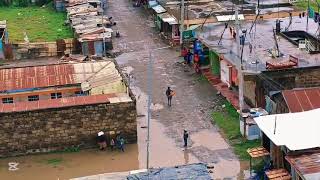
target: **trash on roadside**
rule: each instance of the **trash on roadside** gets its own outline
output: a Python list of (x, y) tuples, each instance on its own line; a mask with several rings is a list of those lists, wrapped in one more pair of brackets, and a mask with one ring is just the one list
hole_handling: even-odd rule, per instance
[(9, 162), (8, 165), (9, 166), (8, 170), (11, 171), (15, 171), (20, 169), (16, 166), (18, 166), (20, 164), (16, 162)]

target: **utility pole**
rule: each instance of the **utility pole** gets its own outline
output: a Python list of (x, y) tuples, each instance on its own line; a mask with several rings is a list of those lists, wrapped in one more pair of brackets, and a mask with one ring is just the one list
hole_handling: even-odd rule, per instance
[(147, 123), (147, 128), (148, 126), (147, 135), (147, 158), (146, 167), (149, 171), (149, 155), (150, 137), (150, 128), (151, 112), (152, 90), (153, 75), (152, 71), (153, 67), (152, 54), (150, 49), (149, 52), (149, 56), (148, 79), (148, 107), (147, 112), (148, 110)]
[(150, 124), (151, 116), (151, 106), (153, 90), (152, 91), (153, 83), (153, 63), (152, 52), (157, 50), (168, 49), (172, 47), (170, 46), (164, 46), (166, 47), (162, 47), (154, 49), (149, 49), (149, 55), (148, 72), (147, 84), (148, 88), (148, 93), (147, 114), (148, 114), (147, 119), (147, 129), (148, 127), (147, 134), (147, 158), (146, 167), (149, 171), (150, 166), (149, 162), (150, 160), (149, 156), (150, 156), (149, 148), (150, 144), (150, 130), (151, 122)]
[[(240, 122), (242, 117), (242, 112), (244, 104), (243, 85), (243, 72), (242, 61), (240, 57), (240, 33), (239, 29), (240, 24), (238, 16), (238, 7), (236, 4), (235, 9), (235, 19), (236, 31), (237, 55), (239, 61), (238, 64), (238, 72), (239, 86), (238, 84), (239, 92), (239, 107), (240, 113), (239, 111), (240, 117)], [(244, 137), (246, 137), (246, 118), (244, 118)], [(244, 47), (245, 46), (241, 47), (244, 48)]]
[(309, 20), (310, 6), (310, 0), (308, 0), (308, 4), (307, 13), (307, 17), (306, 15), (307, 19), (306, 32), (308, 32), (308, 24)]
[(180, 11), (181, 9), (180, 25), (180, 45), (182, 49), (183, 40), (184, 24), (184, 19), (185, 7), (184, 0), (181, 0), (181, 6)]
[(104, 18), (104, 7), (105, 9), (104, 4), (105, 4), (104, 1), (106, 0), (101, 0), (100, 3), (101, 1), (101, 5), (100, 5), (102, 9), (102, 16), (101, 14), (102, 19), (101, 17), (102, 23), (101, 21), (102, 25), (101, 27), (103, 28), (103, 36), (102, 34), (103, 42), (103, 53), (102, 57), (106, 56), (106, 52), (105, 41), (105, 33)]

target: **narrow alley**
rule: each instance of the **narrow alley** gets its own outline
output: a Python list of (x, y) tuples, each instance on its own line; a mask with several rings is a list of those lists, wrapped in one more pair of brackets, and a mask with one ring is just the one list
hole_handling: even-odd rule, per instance
[[(114, 50), (120, 54), (116, 59), (122, 68), (124, 72), (130, 75), (130, 85), (137, 99), (138, 116), (138, 138), (139, 160), (139, 168), (146, 168), (147, 107), (148, 77), (149, 52), (151, 52), (151, 58), (153, 62), (152, 101), (152, 106), (150, 154), (150, 161), (151, 167), (156, 167), (171, 166), (199, 162), (214, 163), (215, 166), (213, 174), (215, 179), (236, 179), (240, 172), (240, 163), (238, 159), (234, 154), (227, 143), (220, 134), (218, 129), (211, 122), (210, 111), (215, 104), (216, 92), (208, 83), (204, 83), (200, 76), (195, 74), (192, 69), (182, 64), (179, 56), (179, 52), (171, 48), (163, 48), (167, 46), (156, 31), (151, 17), (143, 7), (133, 7), (131, 1), (125, 0), (109, 0), (109, 5), (107, 8), (107, 14), (118, 24), (114, 30), (118, 30), (122, 34), (120, 38), (114, 40)], [(172, 107), (167, 106), (165, 91), (168, 86), (177, 92), (174, 98)], [(184, 129), (188, 130), (190, 134), (191, 143), (186, 150), (183, 147), (183, 140), (182, 138)]]

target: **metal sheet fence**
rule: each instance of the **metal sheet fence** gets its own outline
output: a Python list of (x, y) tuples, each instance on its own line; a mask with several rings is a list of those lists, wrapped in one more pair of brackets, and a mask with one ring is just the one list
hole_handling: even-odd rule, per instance
[(80, 53), (81, 51), (81, 45), (78, 41), (77, 39), (61, 39), (54, 42), (47, 42), (25, 43), (19, 43), (5, 44), (4, 52), (6, 59), (25, 59), (34, 58), (45, 57), (62, 56), (66, 54), (73, 54)]

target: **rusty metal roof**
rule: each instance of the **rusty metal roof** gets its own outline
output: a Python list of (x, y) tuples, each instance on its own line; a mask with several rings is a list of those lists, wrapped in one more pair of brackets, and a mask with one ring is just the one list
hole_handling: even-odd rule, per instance
[(290, 112), (299, 112), (306, 111), (318, 108), (320, 108), (320, 88), (312, 88), (308, 89), (290, 90), (286, 90), (282, 91), (282, 94), (285, 100)]
[(56, 99), (50, 99), (35, 101), (18, 102), (10, 104), (4, 104), (0, 103), (0, 113), (6, 113), (17, 112), (30, 111), (43, 109), (58, 108), (76, 106), (95, 104), (109, 103), (130, 102), (133, 100), (125, 94), (123, 93), (112, 93), (110, 94), (103, 94), (97, 95), (83, 96), (71, 97), (67, 97)]
[(82, 105), (95, 104), (106, 103), (110, 102), (109, 99), (117, 96), (114, 94), (104, 94), (102, 95), (81, 96), (77, 97), (69, 97), (57, 99), (51, 99), (35, 101), (19, 102), (14, 103), (10, 104), (0, 104), (0, 113), (16, 112), (29, 111), (41, 109), (58, 108), (62, 107), (66, 107)]
[(306, 153), (299, 155), (290, 155), (285, 157), (288, 162), (295, 168), (299, 175), (303, 177), (305, 179), (312, 180), (316, 180), (320, 179), (320, 152), (317, 152), (313, 153)]
[(0, 69), (0, 92), (6, 92), (4, 91), (14, 90), (35, 88), (39, 88), (57, 86), (66, 85), (77, 84), (81, 83), (103, 69), (105, 69), (109, 71), (107, 67), (114, 62), (108, 61), (103, 61), (101, 62), (80, 63), (68, 64), (59, 64), (40, 66), (25, 67), (5, 69)]

